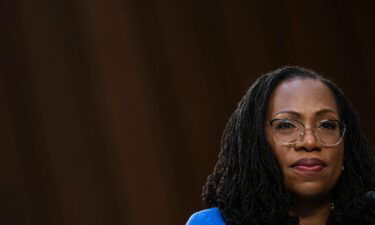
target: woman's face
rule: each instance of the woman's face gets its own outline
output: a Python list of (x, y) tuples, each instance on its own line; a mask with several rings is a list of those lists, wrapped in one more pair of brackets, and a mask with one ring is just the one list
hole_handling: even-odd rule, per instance
[[(342, 171), (343, 165), (344, 146), (342, 141), (336, 147), (325, 147), (318, 141), (311, 129), (306, 129), (303, 138), (295, 144), (287, 146), (275, 137), (274, 130), (269, 124), (266, 129), (266, 136), (272, 150), (276, 157), (284, 175), (284, 182), (288, 190), (292, 193), (299, 199), (316, 199), (316, 197), (329, 197), (333, 188), (337, 182)], [(339, 115), (336, 103), (333, 95), (329, 89), (321, 82), (317, 80), (297, 78), (285, 81), (278, 85), (271, 97), (267, 116), (269, 121), (275, 119), (283, 119), (298, 120), (308, 127), (313, 127), (319, 122), (325, 120), (339, 120)]]

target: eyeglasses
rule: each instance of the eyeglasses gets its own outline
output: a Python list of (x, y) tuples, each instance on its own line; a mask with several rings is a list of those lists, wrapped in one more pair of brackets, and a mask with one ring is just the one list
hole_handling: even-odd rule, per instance
[(274, 119), (269, 121), (269, 125), (273, 128), (273, 132), (276, 139), (281, 143), (288, 146), (293, 145), (303, 140), (304, 135), (306, 129), (312, 129), (314, 135), (317, 140), (321, 144), (325, 147), (334, 147), (338, 145), (342, 140), (346, 130), (345, 124), (338, 120), (324, 120), (317, 123), (312, 127), (310, 126), (305, 126), (302, 122), (295, 120), (285, 118), (283, 119)]

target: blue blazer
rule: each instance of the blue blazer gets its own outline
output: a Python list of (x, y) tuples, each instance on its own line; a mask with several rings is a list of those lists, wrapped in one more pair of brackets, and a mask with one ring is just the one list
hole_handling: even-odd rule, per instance
[(220, 212), (218, 208), (210, 208), (205, 210), (204, 210), (194, 213), (189, 219), (186, 225), (225, 225), (225, 223)]

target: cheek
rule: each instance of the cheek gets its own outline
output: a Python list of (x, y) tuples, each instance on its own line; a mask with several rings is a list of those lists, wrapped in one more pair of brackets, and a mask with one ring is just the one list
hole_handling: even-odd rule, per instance
[(282, 146), (275, 141), (271, 136), (271, 138), (267, 137), (267, 141), (269, 146), (269, 149), (273, 154), (281, 169), (284, 175), (285, 171), (285, 167), (287, 167), (287, 159), (289, 155), (290, 151), (292, 151), (290, 147)]
[(336, 182), (337, 181), (341, 174), (344, 168), (343, 166), (344, 154), (344, 150), (342, 146), (341, 148), (337, 149), (331, 149), (335, 151), (335, 153), (332, 157), (331, 160), (332, 168), (332, 180), (333, 178)]
[(270, 146), (271, 149), (270, 149), (274, 156), (277, 162), (280, 169), (284, 176), (286, 176), (288, 172), (291, 159), (287, 159), (291, 157), (292, 157), (293, 154), (289, 154), (293, 151), (290, 147), (282, 146), (278, 146), (277, 144), (273, 144), (271, 145)]

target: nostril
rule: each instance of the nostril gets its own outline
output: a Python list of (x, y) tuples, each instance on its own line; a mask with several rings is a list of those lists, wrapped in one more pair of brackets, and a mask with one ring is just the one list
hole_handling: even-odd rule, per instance
[(307, 147), (305, 146), (298, 149), (304, 151), (309, 152), (320, 151), (320, 148), (315, 146), (313, 147)]

